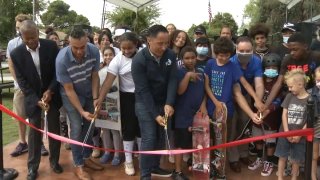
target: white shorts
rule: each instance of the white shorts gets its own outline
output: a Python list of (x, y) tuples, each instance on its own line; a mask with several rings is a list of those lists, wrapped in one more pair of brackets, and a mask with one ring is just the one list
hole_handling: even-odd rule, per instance
[[(277, 131), (275, 130), (266, 130), (263, 132), (262, 128), (259, 128), (253, 125), (252, 128), (252, 136), (255, 137), (260, 136), (267, 135), (275, 133), (277, 133)], [(276, 138), (267, 138), (269, 139), (265, 139), (263, 140), (267, 143), (276, 143)]]

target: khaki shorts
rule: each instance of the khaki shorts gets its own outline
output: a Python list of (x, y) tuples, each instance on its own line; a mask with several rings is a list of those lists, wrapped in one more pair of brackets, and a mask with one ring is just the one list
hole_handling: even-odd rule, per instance
[[(262, 129), (257, 127), (253, 125), (252, 128), (252, 136), (254, 137), (266, 135), (277, 133), (277, 132), (275, 129), (274, 131), (270, 130), (265, 130), (264, 133)], [(269, 138), (267, 139), (263, 140), (267, 143), (276, 143), (276, 138)]]
[(15, 90), (13, 100), (13, 112), (17, 114), (19, 116), (25, 119), (27, 118), (26, 115), (25, 110), (24, 99), (24, 95), (20, 89), (16, 89), (18, 90)]

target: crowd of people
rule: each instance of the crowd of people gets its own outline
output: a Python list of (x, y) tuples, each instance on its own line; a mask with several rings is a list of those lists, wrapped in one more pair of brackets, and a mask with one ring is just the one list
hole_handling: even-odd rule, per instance
[[(216, 117), (223, 112), (223, 103), (227, 108), (227, 142), (234, 141), (241, 133), (248, 121), (253, 122), (250, 128), (251, 136), (257, 136), (306, 128), (306, 109), (307, 101), (310, 96), (319, 101), (320, 77), (320, 54), (319, 49), (320, 27), (317, 31), (317, 37), (309, 47), (304, 36), (296, 30), (293, 24), (285, 24), (281, 31), (284, 40), (277, 48), (269, 45), (268, 40), (270, 29), (265, 23), (259, 23), (251, 26), (247, 36), (235, 37), (230, 27), (222, 25), (219, 38), (212, 42), (208, 38), (205, 28), (200, 25), (195, 28), (193, 37), (189, 37), (186, 31), (177, 29), (173, 24), (152, 26), (138, 35), (126, 27), (116, 29), (113, 36), (108, 28), (91, 34), (78, 27), (72, 28), (63, 45), (53, 28), (47, 28), (46, 39), (39, 38), (39, 30), (34, 22), (27, 15), (19, 14), (16, 18), (17, 37), (8, 42), (7, 52), (9, 68), (15, 82), (15, 89), (13, 101), (13, 109), (16, 114), (26, 119), (37, 128), (43, 128), (43, 107), (50, 106), (47, 113), (48, 131), (81, 142), (85, 141), (88, 130), (90, 135), (86, 143), (99, 147), (117, 150), (113, 153), (106, 151), (101, 154), (100, 150), (65, 143), (65, 149), (71, 150), (75, 175), (80, 179), (93, 179), (86, 168), (98, 171), (105, 169), (102, 165), (110, 162), (114, 166), (119, 166), (122, 161), (119, 150), (125, 150), (124, 170), (128, 176), (136, 175), (132, 152), (136, 145), (138, 150), (144, 151), (165, 149), (164, 126), (168, 126), (170, 149), (192, 149), (192, 133), (190, 129), (194, 116), (199, 111), (209, 116), (214, 123)], [(249, 169), (255, 171), (259, 169), (262, 176), (270, 176), (277, 165), (278, 180), (289, 174), (293, 180), (299, 176), (300, 167), (304, 160), (306, 138), (298, 136), (283, 138), (271, 138), (252, 143), (252, 149), (248, 145), (244, 145), (227, 148), (227, 159), (231, 170), (241, 174), (241, 166), (245, 165)], [(55, 173), (63, 173), (63, 168), (59, 163), (61, 141), (49, 138), (49, 153), (44, 146), (41, 133), (30, 128), (27, 142), (26, 137), (26, 125), (19, 122), (19, 143), (10, 156), (16, 157), (28, 151), (28, 180), (37, 179), (41, 155), (49, 155), (50, 166)], [(190, 154), (169, 155), (169, 161), (175, 164), (175, 171), (160, 168), (160, 155), (139, 154), (140, 179), (147, 180), (153, 176), (168, 177), (177, 180), (189, 179), (183, 172), (183, 163), (192, 164), (192, 158)], [(121, 132), (106, 128), (89, 128), (91, 122), (97, 115), (109, 92), (120, 91)], [(319, 152), (319, 135), (315, 132), (312, 168), (312, 180), (317, 179), (316, 169)], [(227, 174), (223, 171), (214, 173), (214, 179), (227, 179)], [(256, 155), (255, 161), (251, 162), (248, 153)], [(114, 88), (115, 82), (119, 80), (119, 88)], [(92, 158), (100, 158), (98, 163)]]

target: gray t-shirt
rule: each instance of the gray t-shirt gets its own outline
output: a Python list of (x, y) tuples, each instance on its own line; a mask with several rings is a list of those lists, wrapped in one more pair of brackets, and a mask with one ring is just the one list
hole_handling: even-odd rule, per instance
[(307, 101), (309, 96), (306, 96), (308, 97), (302, 99), (298, 99), (296, 96), (291, 93), (288, 93), (286, 97), (281, 106), (286, 109), (288, 109), (288, 126), (289, 130), (293, 130), (302, 129), (306, 122), (307, 118)]

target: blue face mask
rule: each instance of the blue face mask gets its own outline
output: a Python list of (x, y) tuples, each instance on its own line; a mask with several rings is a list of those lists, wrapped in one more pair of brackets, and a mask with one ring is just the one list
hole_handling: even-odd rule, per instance
[(278, 71), (274, 69), (267, 69), (264, 71), (264, 75), (269, 78), (273, 78), (278, 76)]
[(208, 55), (209, 50), (208, 47), (197, 47), (196, 50), (199, 55), (203, 55), (204, 56)]

